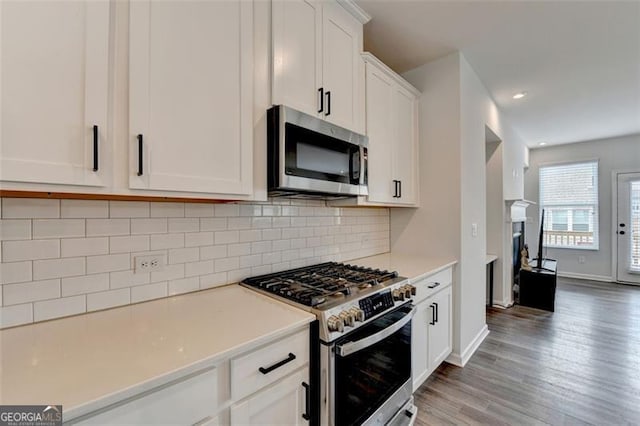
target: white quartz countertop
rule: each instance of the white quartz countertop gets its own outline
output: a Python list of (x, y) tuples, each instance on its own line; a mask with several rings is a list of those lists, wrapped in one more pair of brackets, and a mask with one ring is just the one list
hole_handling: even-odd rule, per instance
[(416, 282), (428, 276), (432, 275), (457, 263), (456, 259), (447, 257), (435, 258), (419, 255), (392, 252), (374, 256), (351, 260), (346, 262), (350, 264), (393, 271), (397, 271), (400, 275), (408, 278), (410, 283)]
[(0, 404), (63, 404), (65, 421), (173, 380), (300, 328), (314, 320), (316, 316), (236, 285), (224, 287), (98, 312), (20, 327), (0, 331)]

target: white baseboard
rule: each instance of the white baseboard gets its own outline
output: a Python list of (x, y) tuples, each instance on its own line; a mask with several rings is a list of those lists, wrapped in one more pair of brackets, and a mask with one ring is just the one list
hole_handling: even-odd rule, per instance
[(451, 364), (455, 365), (459, 367), (464, 367), (468, 361), (489, 333), (488, 326), (485, 324), (484, 326), (476, 336), (473, 340), (462, 353), (462, 355), (455, 353), (451, 353), (445, 361)]
[(604, 282), (615, 282), (612, 276), (605, 276), (588, 274), (584, 274), (569, 272), (558, 271), (557, 275), (560, 277), (569, 278), (597, 281)]
[(494, 303), (492, 307), (500, 309), (507, 309), (511, 307), (514, 303), (512, 302), (508, 303), (504, 301), (494, 301)]

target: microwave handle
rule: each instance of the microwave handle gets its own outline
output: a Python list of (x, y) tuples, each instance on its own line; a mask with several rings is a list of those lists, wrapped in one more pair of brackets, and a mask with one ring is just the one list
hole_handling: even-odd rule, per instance
[(411, 309), (403, 318), (386, 328), (372, 335), (354, 342), (350, 342), (345, 344), (336, 346), (336, 353), (341, 356), (344, 357), (371, 346), (385, 339), (399, 330), (407, 324), (413, 317), (415, 309)]
[(368, 156), (367, 147), (360, 145), (359, 148), (360, 161), (359, 180), (359, 185), (367, 185), (368, 160)]

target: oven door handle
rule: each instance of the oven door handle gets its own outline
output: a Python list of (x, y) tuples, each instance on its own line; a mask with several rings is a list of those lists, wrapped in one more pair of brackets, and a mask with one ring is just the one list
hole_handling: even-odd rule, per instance
[(413, 317), (415, 309), (411, 309), (403, 318), (384, 329), (372, 335), (354, 342), (350, 342), (345, 344), (336, 346), (336, 353), (341, 356), (344, 357), (359, 351), (375, 344), (385, 339), (405, 326)]

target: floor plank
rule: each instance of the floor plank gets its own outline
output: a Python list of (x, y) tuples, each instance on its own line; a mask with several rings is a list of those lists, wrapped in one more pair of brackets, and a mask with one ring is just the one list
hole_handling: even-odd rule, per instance
[(558, 279), (555, 313), (518, 306), (507, 309), (487, 308), (487, 322), (490, 333), (466, 366), (459, 368), (445, 363), (439, 367), (414, 395), (419, 410), (416, 425), (478, 424), (541, 425), (640, 425), (640, 287), (569, 279)]

